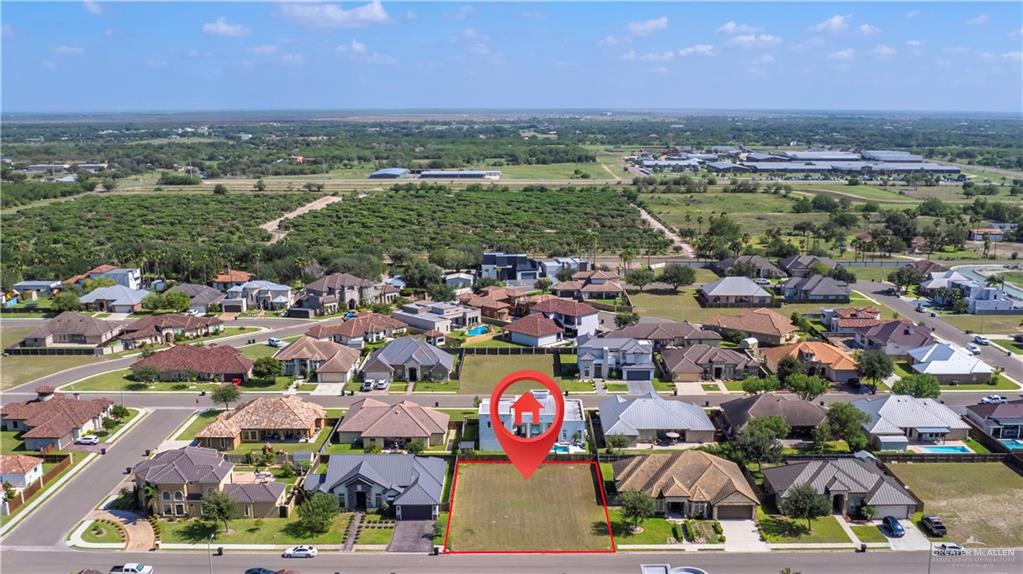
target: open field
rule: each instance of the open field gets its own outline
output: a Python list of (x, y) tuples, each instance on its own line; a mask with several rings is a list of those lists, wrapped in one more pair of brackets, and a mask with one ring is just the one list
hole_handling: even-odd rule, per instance
[(458, 465), (445, 546), (446, 551), (460, 552), (475, 551), (493, 552), (523, 550), (555, 550), (609, 552), (613, 550), (605, 507), (596, 486), (592, 464), (543, 464), (527, 482), (512, 464), (462, 464)]
[[(466, 355), (459, 379), (459, 393), (467, 395), (489, 396), (495, 386), (503, 377), (512, 372), (525, 369), (540, 371), (551, 376), (563, 390), (578, 391), (592, 391), (592, 386), (570, 378), (564, 380), (554, 374), (553, 355)], [(515, 386), (518, 391), (527, 388), (543, 388), (538, 384), (523, 384)]]
[(924, 501), (924, 513), (940, 516), (948, 529), (947, 540), (962, 544), (972, 539), (989, 547), (1014, 547), (1020, 545), (1020, 533), (1023, 529), (1023, 478), (1003, 463), (925, 463), (917, 464), (893, 463), (888, 466), (896, 476), (910, 487), (916, 496)]
[[(613, 180), (610, 174), (597, 163), (556, 163), (552, 164), (513, 165), (493, 166), (477, 166), (466, 169), (496, 169), (502, 172), (502, 180), (511, 179), (537, 180), (550, 179), (579, 179), (602, 180)], [(576, 170), (589, 177), (581, 178)]]
[(1010, 314), (1008, 315), (945, 315), (941, 317), (943, 321), (962, 330), (985, 334), (1014, 334), (1023, 330), (1023, 314)]
[[(737, 315), (746, 309), (740, 308), (705, 308), (700, 306), (695, 297), (696, 288), (681, 289), (675, 294), (665, 291), (629, 292), (638, 315), (650, 316), (682, 321), (701, 322), (718, 315)], [(821, 307), (855, 307), (868, 305), (877, 306), (854, 291), (849, 304), (830, 305), (818, 303), (808, 304), (785, 304), (780, 308), (771, 309), (787, 317), (794, 312), (804, 313), (819, 312)], [(882, 318), (893, 318), (896, 312), (886, 308), (882, 308)]]

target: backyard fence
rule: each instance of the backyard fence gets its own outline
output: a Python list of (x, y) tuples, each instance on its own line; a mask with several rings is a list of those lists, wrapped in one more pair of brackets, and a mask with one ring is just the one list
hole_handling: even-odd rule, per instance
[(467, 348), (463, 347), (460, 349), (464, 360), (464, 355), (556, 355), (566, 351), (570, 354), (575, 351), (570, 347), (475, 347)]
[(981, 454), (977, 453), (878, 453), (877, 457), (884, 462), (907, 463), (973, 463), (996, 462), (1004, 462), (1008, 455), (1004, 453)]
[(72, 454), (60, 455), (55, 455), (43, 454), (41, 455), (33, 455), (43, 459), (46, 462), (52, 462), (55, 460), (60, 460), (57, 464), (43, 475), (40, 480), (25, 488), (18, 492), (15, 497), (7, 501), (7, 512), (9, 514), (14, 512), (32, 498), (36, 493), (67, 468), (72, 462)]
[(49, 347), (11, 347), (3, 350), (7, 355), (30, 356), (85, 356), (102, 355), (106, 353), (105, 348), (71, 348)]

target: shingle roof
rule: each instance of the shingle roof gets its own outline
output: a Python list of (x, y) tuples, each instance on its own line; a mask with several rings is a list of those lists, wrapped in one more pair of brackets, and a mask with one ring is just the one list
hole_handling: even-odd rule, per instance
[(771, 416), (781, 416), (790, 427), (816, 427), (826, 419), (826, 410), (820, 406), (811, 402), (782, 395), (768, 393), (734, 399), (721, 404), (723, 414), (733, 428), (738, 429), (744, 426), (750, 419)]
[(809, 268), (815, 263), (819, 262), (829, 269), (835, 268), (837, 264), (832, 258), (809, 255), (802, 256), (791, 256), (783, 259), (780, 263), (783, 268), (787, 270)]
[(161, 330), (173, 330), (180, 329), (187, 332), (222, 325), (223, 321), (217, 318), (197, 317), (181, 314), (165, 314), (163, 315), (151, 315), (145, 316), (125, 326), (121, 339), (129, 339), (146, 338), (160, 335)]
[(709, 296), (719, 297), (724, 296), (762, 297), (771, 297), (768, 292), (749, 278), (740, 276), (734, 276), (732, 277), (725, 277), (704, 285), (701, 288), (702, 292)]
[(36, 457), (17, 454), (0, 454), (0, 474), (25, 474), (44, 462), (44, 460)]
[(788, 279), (781, 284), (784, 289), (792, 289), (804, 296), (814, 296), (818, 297), (831, 296), (847, 296), (851, 293), (848, 283), (839, 281), (823, 275), (814, 275), (809, 277), (793, 277)]
[(865, 495), (864, 502), (873, 506), (914, 505), (918, 502), (900, 485), (892, 478), (884, 474), (874, 462), (851, 458), (843, 458), (793, 463), (778, 467), (765, 469), (763, 473), (765, 481), (782, 499), (790, 489), (797, 484), (808, 484), (821, 494), (832, 492), (847, 492), (854, 495)]
[(734, 365), (743, 370), (758, 365), (757, 361), (745, 354), (731, 349), (727, 349), (701, 344), (696, 344), (681, 348), (674, 348), (664, 349), (661, 353), (662, 361), (669, 371), (690, 373), (695, 372), (701, 372), (704, 365), (713, 364)]
[(566, 316), (579, 317), (598, 314), (598, 310), (590, 305), (575, 301), (559, 298), (550, 298), (539, 302), (531, 307), (531, 311), (535, 311), (543, 313), (554, 313)]
[(935, 342), (932, 329), (924, 325), (916, 325), (910, 320), (893, 320), (884, 322), (874, 326), (864, 333), (865, 337), (882, 345), (891, 344), (918, 347), (927, 345)]
[(347, 373), (357, 364), (360, 357), (359, 351), (347, 346), (336, 343), (328, 339), (321, 340), (308, 336), (304, 336), (274, 353), (273, 358), (279, 361), (296, 360), (307, 360), (322, 363), (316, 372), (321, 373)]
[(323, 339), (338, 336), (349, 338), (355, 338), (362, 337), (368, 333), (376, 333), (396, 329), (406, 329), (406, 325), (400, 321), (389, 316), (377, 313), (365, 313), (339, 323), (319, 324), (309, 329), (306, 334), (317, 339)]
[(304, 400), (294, 395), (274, 397), (261, 397), (247, 402), (230, 411), (222, 412), (214, 422), (196, 434), (196, 438), (224, 438), (237, 436), (242, 430), (257, 430), (306, 429), (313, 428), (318, 420), (326, 418), (326, 411), (322, 406)]
[(559, 334), (563, 331), (554, 321), (541, 314), (531, 314), (524, 317), (517, 319), (504, 328), (507, 332), (516, 333), (536, 338)]
[(903, 434), (905, 428), (946, 427), (950, 429), (970, 429), (969, 425), (956, 413), (946, 406), (932, 399), (926, 398), (917, 398), (906, 395), (890, 395), (880, 398), (867, 398), (854, 401), (850, 404), (868, 415), (868, 420), (863, 426), (871, 434)]
[(131, 368), (135, 371), (147, 366), (152, 366), (160, 372), (183, 371), (193, 371), (201, 375), (241, 374), (249, 372), (253, 365), (253, 361), (243, 356), (236, 348), (224, 345), (209, 345), (201, 347), (184, 344), (173, 346), (166, 350), (157, 352), (150, 356), (139, 360), (132, 364)]
[(405, 401), (392, 405), (370, 398), (366, 398), (354, 403), (338, 427), (338, 432), (354, 432), (369, 438), (428, 438), (432, 435), (446, 432), (450, 418), (448, 415), (410, 401)]
[(411, 337), (399, 337), (373, 353), (365, 364), (364, 369), (369, 370), (371, 366), (376, 367), (382, 365), (392, 369), (394, 365), (400, 365), (413, 362), (421, 366), (430, 367), (440, 365), (450, 371), (453, 365), (453, 356), (422, 340)]
[(110, 301), (115, 305), (136, 305), (141, 303), (150, 293), (149, 291), (130, 288), (119, 284), (104, 287), (100, 287), (82, 296), (79, 300), (85, 304), (92, 303), (98, 301)]
[(342, 290), (348, 288), (359, 288), (372, 287), (376, 284), (372, 281), (347, 273), (335, 273), (320, 278), (306, 285), (306, 289), (320, 292), (324, 292)]
[(696, 450), (687, 450), (674, 454), (660, 454), (634, 457), (614, 462), (615, 480), (618, 491), (641, 491), (655, 498), (666, 497), (685, 497), (692, 501), (716, 504), (736, 495), (743, 499), (743, 505), (758, 505), (759, 501), (737, 465), (733, 462)]
[(71, 311), (65, 311), (29, 333), (28, 338), (45, 338), (50, 335), (81, 335), (94, 336), (117, 332), (120, 328), (118, 324)]
[(793, 357), (801, 361), (812, 360), (827, 365), (832, 369), (838, 371), (856, 370), (856, 360), (846, 352), (831, 344), (813, 341), (805, 341), (763, 350), (762, 352), (769, 365), (773, 368), (785, 357)]
[(100, 416), (112, 405), (112, 401), (103, 398), (95, 399), (75, 399), (59, 395), (55, 395), (48, 399), (6, 404), (0, 411), (5, 420), (21, 420), (31, 429), (21, 434), (22, 438), (61, 438), (67, 436), (73, 429), (80, 428), (88, 421)]
[(154, 457), (138, 464), (131, 470), (145, 482), (156, 484), (183, 484), (187, 482), (218, 483), (233, 470), (234, 464), (225, 460), (217, 450), (208, 448), (188, 446), (182, 448), (160, 452)]
[(286, 488), (283, 483), (270, 481), (272, 482), (240, 484), (228, 484), (224, 486), (223, 492), (234, 502), (243, 504), (252, 503), (269, 503), (276, 502), (281, 496), (285, 492)]
[(446, 467), (444, 460), (430, 457), (419, 457), (409, 454), (396, 454), (366, 455), (331, 455), (326, 473), (308, 475), (302, 486), (308, 491), (329, 492), (346, 484), (355, 479), (362, 479), (379, 485), (386, 490), (397, 493), (394, 505), (435, 505), (440, 503)]
[(667, 401), (652, 391), (646, 395), (631, 399), (624, 398), (617, 395), (601, 403), (599, 407), (599, 414), (605, 435), (616, 435), (637, 436), (641, 430), (714, 430), (714, 426), (702, 408), (690, 403), (678, 401)]
[(681, 322), (668, 321), (664, 322), (642, 322), (627, 326), (608, 333), (607, 337), (619, 337), (653, 341), (671, 341), (676, 339), (715, 340), (720, 340), (721, 336), (716, 332), (704, 329), (688, 322)]
[(760, 334), (779, 337), (783, 338), (797, 330), (789, 319), (778, 313), (766, 308), (761, 308), (750, 310), (745, 310), (735, 315), (721, 315), (713, 317), (704, 322), (704, 326), (713, 326), (730, 330), (743, 331), (752, 335)]
[(192, 305), (201, 305), (205, 306), (220, 302), (224, 298), (224, 294), (217, 289), (204, 285), (185, 283), (180, 283), (169, 289), (168, 292), (180, 292), (189, 296)]
[(1023, 399), (1007, 401), (1006, 403), (982, 403), (968, 406), (965, 408), (982, 418), (1023, 418)]
[(742, 255), (744, 256), (726, 258), (715, 263), (714, 267), (723, 274), (737, 264), (752, 264), (763, 273), (764, 272), (778, 276), (786, 276), (785, 272), (783, 271), (772, 262), (763, 256), (757, 255)]

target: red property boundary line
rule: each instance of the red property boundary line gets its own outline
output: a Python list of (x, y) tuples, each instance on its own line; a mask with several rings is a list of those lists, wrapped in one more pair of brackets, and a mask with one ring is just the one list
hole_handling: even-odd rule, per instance
[(575, 465), (588, 464), (594, 468), (599, 486), (600, 495), (611, 544), (611, 550), (509, 550), (453, 551), (448, 548), (448, 541), (455, 508), (455, 499), (459, 469), (461, 465), (479, 464), (510, 465), (510, 461), (457, 461), (452, 484), (448, 521), (446, 526), (443, 549), (444, 554), (458, 555), (501, 554), (615, 554), (617, 550), (603, 486), (603, 478), (599, 466), (596, 461), (583, 462), (567, 461), (546, 461), (541, 465)]

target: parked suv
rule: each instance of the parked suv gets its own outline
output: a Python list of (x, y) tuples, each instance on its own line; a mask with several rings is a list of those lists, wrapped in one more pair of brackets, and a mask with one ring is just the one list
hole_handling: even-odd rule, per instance
[(882, 523), (884, 527), (892, 537), (899, 538), (905, 536), (905, 531), (896, 517), (890, 515), (883, 518)]

